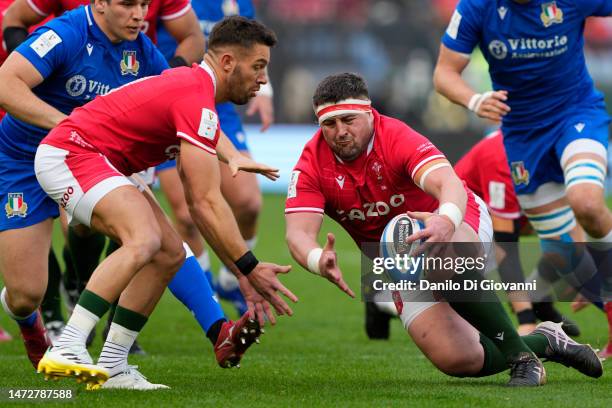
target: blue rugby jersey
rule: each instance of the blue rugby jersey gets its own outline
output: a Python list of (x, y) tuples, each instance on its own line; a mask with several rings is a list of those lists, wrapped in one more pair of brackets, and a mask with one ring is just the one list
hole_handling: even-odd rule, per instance
[(508, 90), (508, 103), (512, 110), (503, 120), (503, 128), (529, 128), (536, 124), (551, 123), (562, 119), (564, 114), (577, 107), (602, 102), (604, 97), (595, 88), (586, 67), (583, 50), (584, 43), (583, 32), (586, 17), (592, 16), (604, 16), (612, 14), (612, 0), (558, 0), (554, 1), (532, 0), (522, 5), (513, 0), (461, 0), (442, 39), (443, 45), (454, 51), (469, 55), (477, 44), (489, 64), (489, 68), (494, 90)]
[[(227, 16), (240, 15), (251, 19), (255, 17), (255, 11), (252, 0), (192, 0), (191, 5), (200, 23), (200, 27), (207, 39), (213, 26), (222, 19)], [(158, 36), (157, 44), (161, 52), (168, 60), (173, 57), (177, 46), (176, 42), (161, 24), (157, 30)]]
[[(40, 73), (45, 80), (32, 90), (36, 96), (65, 114), (70, 114), (72, 110), (113, 89), (143, 77), (159, 74), (168, 67), (167, 62), (145, 34), (140, 33), (135, 41), (124, 41), (113, 44), (97, 25), (92, 16), (90, 5), (68, 12), (37, 29), (16, 51), (25, 57)], [(14, 157), (33, 158), (39, 143), (49, 131), (24, 122), (7, 114), (0, 124), (0, 150)]]

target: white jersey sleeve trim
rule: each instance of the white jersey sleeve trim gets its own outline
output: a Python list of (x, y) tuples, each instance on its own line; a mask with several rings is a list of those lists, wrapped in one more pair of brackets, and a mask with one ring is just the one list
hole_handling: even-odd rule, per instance
[(318, 213), (322, 215), (324, 214), (324, 210), (320, 208), (314, 207), (295, 207), (291, 208), (287, 208), (285, 209), (285, 213), (307, 212), (311, 212)]
[(161, 20), (171, 20), (180, 17), (188, 12), (191, 8), (191, 3), (188, 3), (184, 8), (175, 13), (163, 16), (160, 17)]
[(178, 137), (185, 140), (206, 151), (211, 154), (216, 155), (216, 150), (200, 142), (194, 138), (183, 132), (178, 131), (177, 133), (177, 137)]
[(27, 4), (38, 14), (44, 17), (50, 16), (49, 15), (48, 13), (45, 13), (41, 10), (34, 4), (32, 0), (27, 0)]
[(415, 175), (421, 167), (427, 163), (433, 160), (440, 159), (445, 159), (447, 158), (443, 155), (434, 155), (426, 158), (419, 163), (417, 165), (412, 172), (411, 177), (413, 180)]
[(421, 190), (425, 191), (425, 182), (427, 177), (431, 172), (440, 168), (447, 167), (451, 167), (450, 163), (446, 162), (444, 163), (439, 163), (430, 167), (423, 173), (419, 182), (419, 186)]

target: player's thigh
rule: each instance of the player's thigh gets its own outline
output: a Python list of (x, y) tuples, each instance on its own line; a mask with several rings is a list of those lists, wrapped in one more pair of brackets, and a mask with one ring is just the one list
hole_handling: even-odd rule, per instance
[(156, 175), (159, 180), (161, 189), (167, 199), (170, 206), (178, 222), (184, 222), (186, 218), (190, 217), (189, 212), (184, 193), (183, 185), (177, 170), (176, 167), (168, 167), (158, 171)]
[(164, 257), (163, 261), (172, 263), (177, 262), (182, 262), (185, 256), (183, 240), (172, 225), (168, 217), (163, 210), (152, 191), (147, 186), (139, 185), (139, 182), (131, 177), (130, 179), (136, 183), (141, 191), (144, 198), (148, 203), (158, 225), (161, 233), (161, 247), (159, 253), (160, 256)]
[(53, 219), (49, 218), (36, 224), (17, 229), (5, 230), (0, 232), (0, 270), (5, 286), (13, 293), (17, 293), (30, 298), (42, 298), (46, 290), (48, 267), (48, 258), (51, 242), (53, 223)]
[(161, 232), (150, 205), (133, 182), (116, 170), (102, 154), (77, 147), (71, 151), (43, 144), (38, 147), (35, 162), (36, 177), (40, 185), (48, 195), (65, 209), (70, 224), (84, 224), (124, 244), (129, 241), (153, 247), (159, 246)]
[[(240, 210), (257, 213), (260, 210), (262, 201), (260, 188), (255, 174), (241, 171), (234, 177), (232, 175), (228, 165), (224, 163), (220, 163), (221, 173), (221, 190), (223, 195), (234, 211)], [(241, 154), (251, 157), (250, 153), (242, 151)]]
[[(424, 310), (412, 320), (407, 329), (414, 342), (428, 359), (437, 367), (444, 372), (453, 375), (472, 374), (478, 371), (482, 365), (484, 353), (479, 341), (479, 334), (475, 328), (457, 314), (448, 303), (439, 302)], [(404, 307), (410, 307), (410, 302), (405, 302)]]

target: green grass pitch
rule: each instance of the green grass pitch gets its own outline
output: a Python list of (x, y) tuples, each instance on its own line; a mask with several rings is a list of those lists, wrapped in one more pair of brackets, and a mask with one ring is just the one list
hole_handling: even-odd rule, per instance
[[(153, 392), (117, 391), (88, 392), (71, 380), (48, 382), (34, 372), (26, 358), (20, 339), (0, 345), (0, 388), (72, 388), (76, 393), (75, 399), (61, 405), (118, 407), (195, 406), (269, 406), (417, 406), (462, 406), (546, 407), (551, 406), (610, 407), (612, 399), (612, 362), (604, 363), (606, 371), (601, 379), (593, 380), (555, 363), (545, 363), (548, 375), (548, 385), (534, 389), (510, 389), (503, 387), (508, 378), (507, 373), (480, 379), (451, 378), (437, 371), (422, 355), (403, 330), (398, 320), (393, 321), (390, 341), (368, 341), (363, 328), (363, 302), (349, 298), (326, 281), (294, 266), (293, 272), (281, 279), (299, 298), (291, 318), (281, 317), (275, 327), (268, 327), (260, 345), (254, 345), (244, 358), (240, 369), (221, 369), (216, 365), (211, 345), (188, 312), (169, 293), (165, 294), (139, 339), (149, 356), (130, 358), (151, 381), (169, 385), (173, 389)], [(260, 259), (292, 265), (284, 240), (283, 197), (266, 195), (256, 253)], [(326, 221), (323, 231), (333, 231), (337, 234), (339, 261), (349, 284), (355, 291), (359, 290), (359, 251), (346, 235), (333, 222)], [(602, 346), (606, 340), (606, 324), (603, 314), (590, 307), (575, 316), (583, 331), (580, 341)], [(17, 326), (2, 312), (0, 324), (17, 337)], [(96, 358), (102, 345), (99, 334), (90, 352)], [(53, 240), (56, 250), (61, 244), (60, 238)], [(5, 399), (0, 406), (13, 406)], [(235, 312), (225, 305), (232, 318)]]

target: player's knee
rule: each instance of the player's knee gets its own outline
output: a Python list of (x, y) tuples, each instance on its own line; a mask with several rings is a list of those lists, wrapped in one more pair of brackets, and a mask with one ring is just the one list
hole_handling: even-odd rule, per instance
[(129, 251), (132, 258), (137, 264), (144, 264), (148, 262), (160, 251), (162, 239), (160, 235), (152, 233), (148, 235), (144, 234), (140, 235), (129, 240), (124, 241), (122, 247)]
[(599, 225), (606, 223), (601, 221), (601, 217), (606, 215), (608, 210), (603, 202), (595, 197), (590, 197), (583, 195), (581, 199), (576, 198), (569, 201), (578, 221), (587, 231), (597, 230)]
[(237, 221), (242, 225), (256, 222), (258, 216), (261, 210), (262, 204), (262, 200), (260, 195), (254, 195), (256, 196), (242, 198), (235, 203), (234, 204), (233, 209), (236, 215)]
[(9, 299), (9, 306), (13, 314), (17, 316), (28, 316), (40, 306), (45, 293), (44, 288), (32, 286), (12, 288), (11, 287)]

